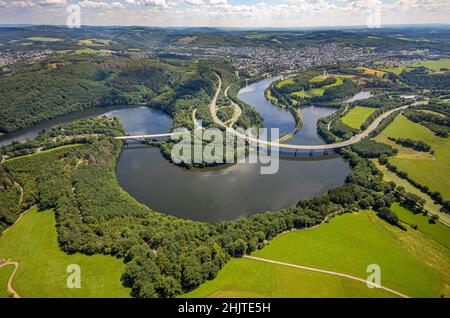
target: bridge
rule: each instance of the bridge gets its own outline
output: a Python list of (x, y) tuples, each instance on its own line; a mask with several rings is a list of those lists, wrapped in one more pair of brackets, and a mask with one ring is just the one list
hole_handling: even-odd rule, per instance
[[(216, 73), (218, 80), (218, 86), (215, 94), (209, 106), (211, 115), (214, 122), (220, 126), (228, 132), (233, 134), (239, 138), (245, 140), (258, 147), (267, 147), (292, 150), (297, 154), (297, 151), (324, 151), (325, 155), (330, 149), (330, 151), (343, 148), (359, 142), (366, 137), (377, 128), (380, 123), (394, 112), (404, 110), (409, 107), (420, 104), (427, 103), (426, 101), (417, 102), (413, 104), (399, 107), (388, 111), (382, 114), (377, 118), (374, 121), (366, 130), (354, 136), (348, 140), (331, 144), (309, 145), (301, 145), (280, 143), (279, 140), (273, 141), (264, 140), (257, 137), (247, 135), (239, 132), (232, 128), (232, 125), (228, 125), (218, 118), (217, 113), (216, 101), (221, 90), (222, 84), (220, 76)], [(115, 137), (115, 139), (122, 140), (131, 140), (142, 141), (146, 139), (150, 139), (175, 136), (183, 134), (183, 132), (171, 132), (171, 133), (125, 136)], [(196, 108), (191, 115), (195, 125), (196, 123)], [(233, 116), (233, 123), (237, 121), (237, 117)], [(237, 104), (235, 107), (240, 108)], [(225, 94), (225, 96), (228, 89), (227, 88)], [(237, 111), (240, 115), (241, 112)]]
[[(280, 143), (276, 141), (270, 141), (247, 135), (239, 132), (232, 128), (227, 127), (226, 131), (235, 135), (236, 136), (256, 145), (266, 147), (270, 147), (284, 149), (310, 151), (323, 151), (339, 149), (349, 146), (358, 142), (367, 137), (370, 133), (376, 129), (381, 122), (393, 113), (397, 111), (405, 109), (412, 105), (406, 105), (391, 110), (382, 114), (364, 131), (348, 140), (331, 144), (309, 145), (301, 145)], [(152, 134), (148, 134), (124, 136), (114, 137), (118, 140), (128, 140), (143, 141), (146, 139), (153, 139), (157, 138), (170, 137), (183, 134), (183, 132), (170, 132), (172, 133)]]

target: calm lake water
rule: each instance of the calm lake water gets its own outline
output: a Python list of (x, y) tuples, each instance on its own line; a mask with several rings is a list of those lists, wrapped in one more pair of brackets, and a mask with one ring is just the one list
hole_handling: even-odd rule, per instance
[[(327, 160), (309, 161), (280, 160), (278, 173), (270, 175), (260, 174), (261, 164), (250, 164), (240, 163), (225, 168), (205, 170), (184, 170), (171, 164), (161, 156), (158, 149), (139, 145), (129, 145), (122, 154), (117, 167), (117, 177), (121, 186), (139, 201), (156, 210), (182, 218), (204, 221), (215, 222), (234, 219), (269, 210), (276, 210), (294, 205), (301, 199), (313, 197), (344, 183), (349, 170), (347, 163), (340, 157)], [(266, 128), (280, 127), (280, 135), (294, 130), (295, 121), (291, 113), (274, 106), (264, 98), (264, 91), (273, 79), (267, 79), (251, 85), (240, 92), (239, 97), (252, 106), (263, 116)], [(295, 140), (300, 142), (323, 143), (316, 132), (315, 125), (318, 118), (328, 115), (335, 110), (312, 107), (303, 110), (304, 126)], [(117, 114), (126, 128), (126, 119)], [(138, 131), (127, 130), (130, 135)], [(135, 110), (126, 110), (127, 115)]]
[[(301, 199), (314, 197), (344, 183), (349, 170), (348, 164), (340, 157), (324, 160), (297, 161), (293, 160), (280, 160), (278, 173), (270, 175), (260, 174), (261, 164), (249, 164), (241, 163), (226, 167), (198, 170), (184, 170), (171, 164), (161, 156), (159, 149), (131, 142), (124, 150), (117, 164), (117, 178), (121, 186), (139, 201), (157, 211), (169, 214), (186, 219), (214, 222), (234, 219), (269, 210), (276, 210), (294, 205)], [(47, 129), (54, 125), (69, 122), (80, 118), (104, 115), (118, 117), (128, 134), (162, 133), (170, 131), (172, 123), (171, 117), (161, 111), (145, 107), (129, 108), (111, 107), (90, 110), (76, 113), (48, 121), (42, 124), (0, 137), (0, 145), (8, 144), (13, 140), (21, 141), (35, 137), (42, 128)], [(274, 106), (264, 98), (264, 90), (275, 78), (260, 81), (241, 90), (239, 97), (252, 106), (262, 115), (266, 128), (280, 128), (280, 135), (291, 132), (295, 126), (295, 120), (290, 112)], [(316, 132), (317, 120), (332, 113), (335, 109), (309, 107), (302, 110), (304, 124), (302, 130), (288, 143), (309, 144), (319, 144), (323, 142)]]

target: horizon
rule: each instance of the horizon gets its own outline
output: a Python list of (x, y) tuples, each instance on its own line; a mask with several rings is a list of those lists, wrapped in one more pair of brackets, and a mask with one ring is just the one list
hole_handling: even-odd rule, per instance
[[(121, 24), (99, 25), (86, 24), (80, 25), (81, 28), (85, 27), (92, 28), (117, 28), (115, 27), (132, 28), (169, 29), (211, 29), (228, 31), (231, 30), (241, 31), (252, 30), (258, 31), (273, 30), (287, 31), (304, 30), (312, 31), (317, 30), (327, 31), (342, 30), (371, 30), (375, 29), (377, 30), (401, 28), (426, 28), (445, 27), (450, 28), (450, 23), (418, 23), (416, 24), (389, 24), (383, 25), (377, 28), (371, 28), (365, 25), (333, 25), (315, 26), (293, 27), (235, 27), (211, 26), (191, 26), (187, 25), (181, 26), (144, 25)], [(63, 24), (38, 24), (16, 23), (0, 23), (0, 27), (68, 27)]]

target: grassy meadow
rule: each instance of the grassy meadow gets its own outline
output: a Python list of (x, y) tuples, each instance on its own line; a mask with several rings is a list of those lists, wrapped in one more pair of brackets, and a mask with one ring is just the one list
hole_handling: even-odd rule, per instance
[(387, 72), (375, 69), (364, 67), (359, 67), (358, 69), (362, 70), (366, 75), (370, 75), (378, 77), (381, 77), (385, 75), (386, 73)]
[(448, 59), (430, 60), (426, 61), (418, 62), (412, 65), (414, 67), (424, 67), (430, 70), (435, 71), (439, 71), (443, 68), (450, 69), (450, 59), (446, 58)]
[[(126, 266), (122, 261), (111, 256), (101, 255), (94, 255), (90, 256), (79, 254), (69, 255), (60, 250), (58, 245), (54, 214), (52, 210), (38, 212), (36, 208), (32, 208), (24, 214), (18, 222), (6, 231), (0, 239), (0, 259), (10, 259), (19, 262), (19, 267), (13, 282), (13, 286), (20, 296), (25, 298), (46, 297), (129, 297), (130, 291), (122, 286), (120, 278)], [(78, 264), (81, 269), (81, 289), (69, 289), (66, 285), (67, 276), (66, 269), (69, 264)], [(0, 295), (5, 297), (6, 287), (4, 282), (7, 275), (5, 268), (0, 268), (0, 289), (4, 290)]]
[[(421, 219), (413, 219), (424, 229), (404, 231), (379, 219), (373, 211), (362, 211), (335, 217), (326, 223), (312, 229), (289, 232), (274, 239), (263, 249), (252, 254), (257, 257), (340, 272), (363, 278), (368, 276), (366, 269), (369, 264), (378, 264), (381, 268), (381, 284), (413, 297), (438, 297), (442, 294), (450, 296), (450, 270), (448, 266), (450, 259), (450, 251), (439, 242), (447, 239), (450, 229), (432, 225), (426, 226)], [(271, 264), (248, 259), (232, 259), (219, 273), (216, 279), (207, 282), (184, 296), (189, 297), (282, 297), (286, 296), (297, 297), (394, 297), (396, 296), (379, 290), (368, 289), (364, 284), (324, 274), (310, 272), (277, 264)], [(412, 215), (401, 215), (404, 221), (419, 217), (408, 211), (401, 211)], [(344, 289), (335, 288), (339, 282)]]
[(59, 42), (64, 41), (64, 40), (60, 38), (42, 37), (30, 37), (26, 39), (35, 42)]
[(346, 124), (348, 126), (356, 129), (360, 129), (362, 125), (372, 113), (373, 113), (377, 110), (374, 108), (364, 107), (360, 106), (356, 106), (356, 107), (352, 109), (344, 115), (345, 116), (341, 118), (342, 123)]
[[(326, 89), (333, 87), (339, 86), (343, 84), (343, 77), (339, 76), (333, 76), (336, 78), (336, 82), (332, 84), (326, 85), (319, 88), (316, 88), (308, 90), (304, 90), (297, 92), (296, 92), (291, 95), (297, 96), (303, 98), (309, 98), (319, 96), (323, 96), (324, 93)], [(328, 75), (320, 75), (315, 77), (310, 80), (311, 83), (318, 83), (322, 82), (330, 76)]]
[[(400, 114), (375, 140), (386, 143), (399, 150), (399, 154), (388, 160), (402, 171), (406, 172), (414, 180), (419, 183), (427, 186), (433, 191), (439, 191), (447, 201), (450, 199), (450, 139), (438, 137), (429, 130), (421, 125), (410, 121), (405, 117)], [(430, 145), (435, 152), (434, 155), (427, 153), (417, 152), (409, 148), (402, 147), (387, 139), (388, 137), (399, 138), (410, 138), (416, 140), (421, 140)]]
[(439, 215), (440, 219), (449, 224), (450, 224), (450, 215), (440, 211), (441, 207), (439, 204), (434, 203), (434, 200), (428, 195), (422, 192), (413, 186), (406, 180), (399, 177), (394, 173), (387, 169), (387, 167), (379, 164), (376, 160), (372, 160), (379, 170), (383, 172), (383, 179), (388, 182), (394, 182), (398, 186), (404, 187), (406, 191), (417, 195), (425, 200), (424, 208), (430, 213)]
[(303, 297), (307, 298), (316, 297), (340, 297), (344, 298), (357, 297), (397, 297), (394, 295), (382, 290), (370, 289), (364, 284), (344, 278), (325, 274), (306, 271), (277, 264), (272, 264), (250, 259), (243, 258), (235, 259), (229, 261), (214, 280), (206, 282), (196, 289), (180, 297), (194, 298), (219, 297), (227, 298), (250, 297), (248, 298), (275, 297), (275, 298), (282, 297), (290, 298)]
[(430, 217), (424, 215), (420, 213), (414, 213), (408, 210), (397, 203), (392, 205), (392, 209), (399, 217), (401, 221), (409, 225), (417, 225), (417, 230), (444, 246), (448, 249), (450, 248), (450, 228), (447, 226), (439, 222), (434, 223), (430, 223)]

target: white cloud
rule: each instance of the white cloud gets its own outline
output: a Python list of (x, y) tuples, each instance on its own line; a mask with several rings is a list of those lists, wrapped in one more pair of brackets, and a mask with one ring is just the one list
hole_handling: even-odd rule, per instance
[(228, 4), (227, 0), (208, 0), (208, 2), (210, 5), (217, 6), (224, 5), (228, 5)]
[(80, 7), (88, 9), (124, 9), (125, 7), (123, 3), (117, 1), (109, 3), (110, 2), (101, 1), (83, 0), (83, 1), (79, 3)]
[(185, 2), (191, 5), (196, 6), (200, 6), (205, 5), (205, 2), (202, 0), (185, 0)]
[(62, 5), (67, 4), (67, 1), (65, 0), (39, 0), (38, 3), (42, 5)]
[[(83, 9), (83, 16), (92, 24), (98, 24), (101, 17), (110, 24), (141, 24), (145, 25), (180, 26), (192, 25), (199, 26), (252, 26), (256, 27), (279, 26), (296, 27), (322, 25), (328, 26), (337, 25), (364, 25), (368, 15), (375, 5), (380, 8), (383, 23), (421, 23), (425, 22), (450, 23), (450, 0), (398, 0), (387, 3), (382, 0), (280, 0), (275, 3), (266, 3), (262, 0), (249, 4), (244, 0), (229, 2), (225, 0), (0, 0), (0, 19), (19, 22), (39, 21), (43, 24), (53, 20), (55, 15), (51, 10), (68, 3), (78, 3)], [(13, 15), (17, 8), (23, 8), (28, 14)]]

